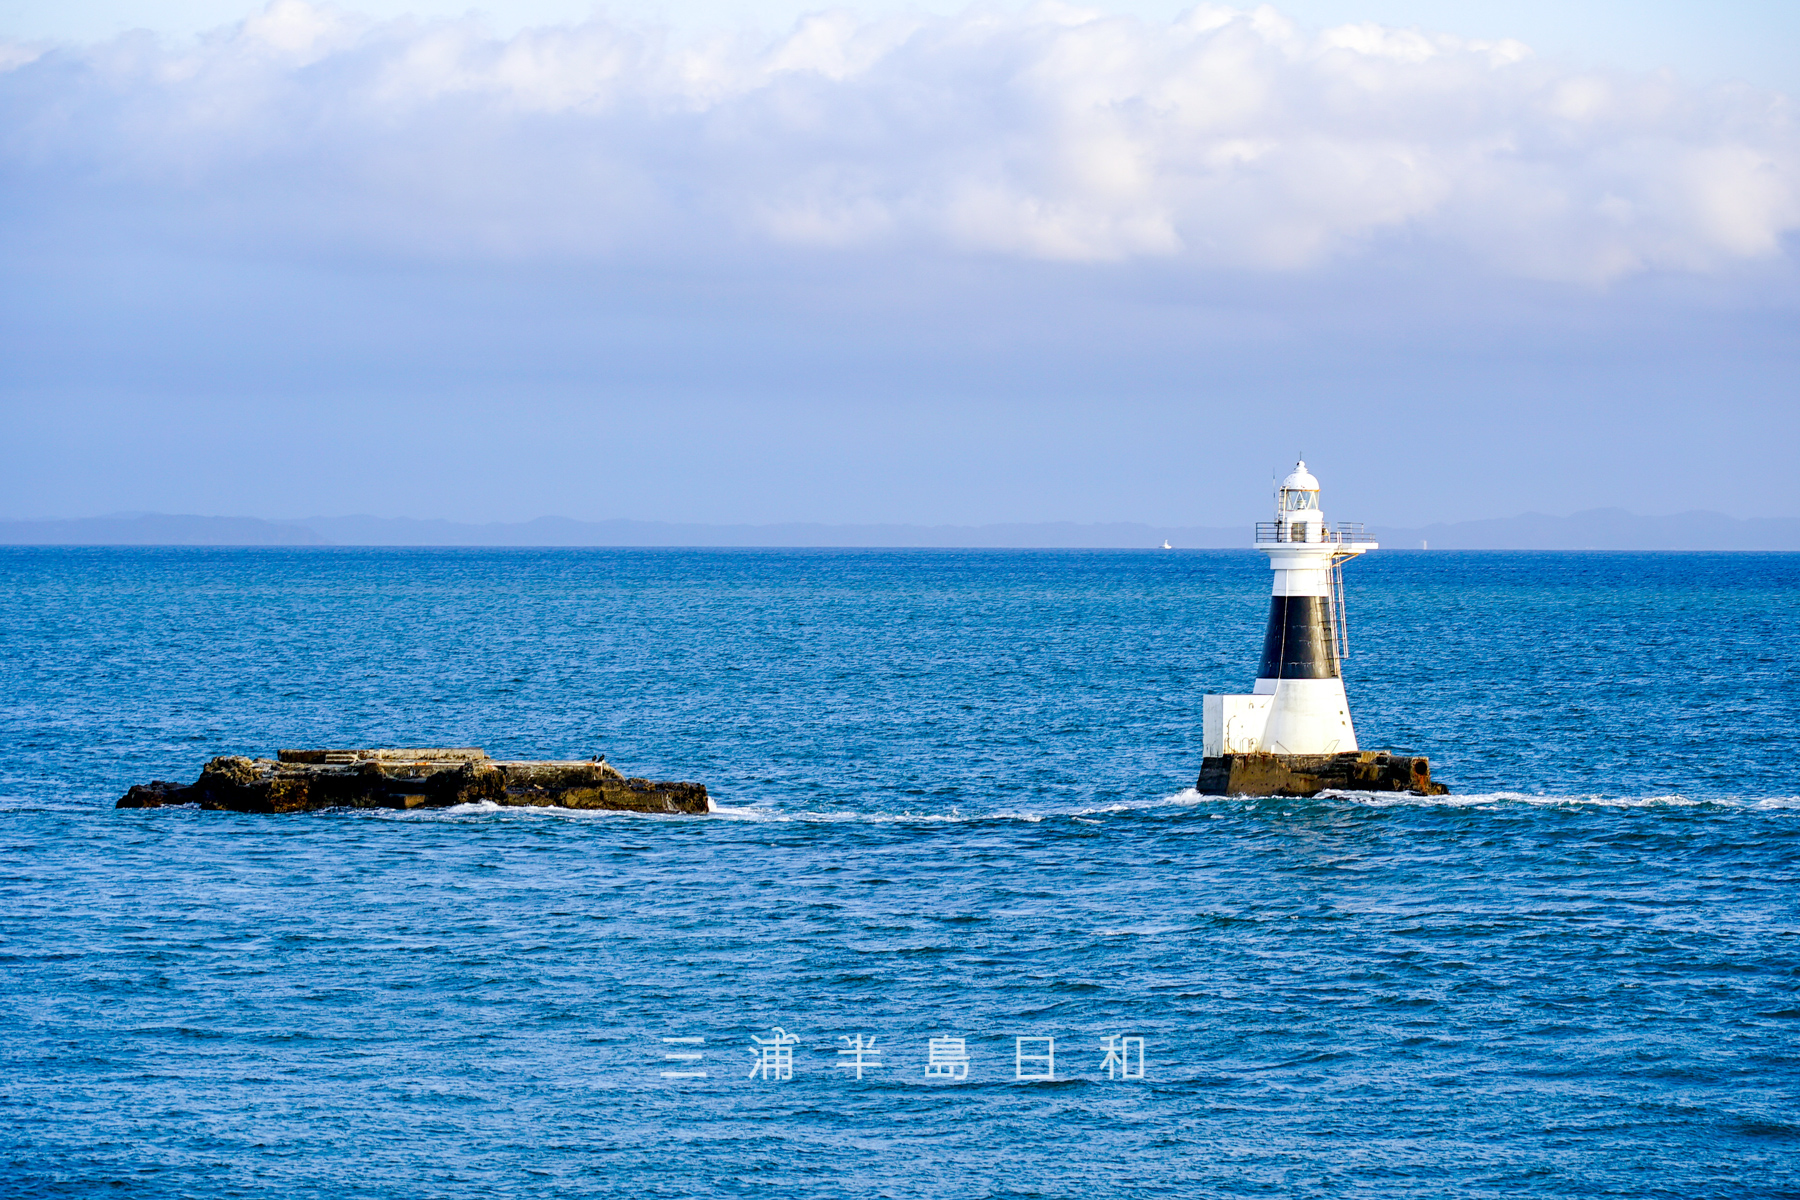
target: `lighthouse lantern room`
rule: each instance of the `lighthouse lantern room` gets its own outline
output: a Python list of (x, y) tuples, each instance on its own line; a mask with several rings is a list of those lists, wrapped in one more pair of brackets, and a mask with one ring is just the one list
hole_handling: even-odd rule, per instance
[(1207, 695), (1203, 707), (1203, 754), (1208, 758), (1245, 754), (1330, 755), (1359, 750), (1342, 680), (1341, 665), (1346, 647), (1341, 566), (1345, 561), (1377, 548), (1360, 523), (1327, 523), (1320, 502), (1320, 485), (1301, 460), (1277, 488), (1275, 520), (1256, 525), (1256, 547), (1268, 555), (1273, 577), (1270, 611), (1258, 676), (1252, 695)]

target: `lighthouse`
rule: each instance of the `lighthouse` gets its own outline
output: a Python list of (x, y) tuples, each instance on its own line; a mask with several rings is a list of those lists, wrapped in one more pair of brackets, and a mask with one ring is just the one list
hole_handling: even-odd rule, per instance
[(1203, 793), (1312, 795), (1327, 787), (1360, 790), (1407, 790), (1439, 795), (1448, 789), (1430, 782), (1428, 760), (1360, 749), (1341, 673), (1348, 642), (1344, 617), (1342, 564), (1379, 547), (1358, 523), (1326, 521), (1319, 482), (1302, 459), (1276, 489), (1274, 519), (1255, 525), (1256, 548), (1266, 554), (1272, 574), (1270, 608), (1257, 679), (1250, 695), (1205, 695), (1202, 715), (1203, 767), (1197, 789)]

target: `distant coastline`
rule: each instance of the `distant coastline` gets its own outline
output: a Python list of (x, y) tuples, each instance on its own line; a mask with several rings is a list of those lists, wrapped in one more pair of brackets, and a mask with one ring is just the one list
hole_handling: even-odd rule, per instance
[[(1167, 541), (1177, 549), (1246, 547), (1250, 526), (1177, 526), (1130, 522), (1096, 523), (1054, 522), (976, 525), (818, 524), (717, 525), (626, 520), (584, 521), (552, 516), (519, 523), (470, 524), (438, 520), (352, 516), (286, 520), (158, 514), (121, 515), (32, 521), (0, 520), (0, 545), (624, 547), (776, 547), (1152, 549)], [(1370, 526), (1370, 533), (1388, 549), (1647, 550), (1800, 551), (1800, 518), (1743, 519), (1702, 511), (1655, 517), (1638, 516), (1619, 509), (1598, 509), (1561, 517), (1538, 514), (1414, 527)]]

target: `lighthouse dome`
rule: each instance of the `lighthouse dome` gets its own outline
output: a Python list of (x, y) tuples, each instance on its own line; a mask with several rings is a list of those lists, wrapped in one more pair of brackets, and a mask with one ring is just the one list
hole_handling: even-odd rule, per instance
[(1295, 469), (1282, 482), (1276, 496), (1277, 521), (1281, 523), (1282, 540), (1307, 541), (1319, 540), (1323, 533), (1323, 516), (1320, 510), (1320, 486), (1318, 480), (1309, 472), (1303, 460), (1296, 463)]
[(1304, 460), (1297, 462), (1295, 470), (1283, 480), (1280, 486), (1284, 490), (1306, 490), (1317, 491), (1320, 487), (1318, 480), (1307, 470)]

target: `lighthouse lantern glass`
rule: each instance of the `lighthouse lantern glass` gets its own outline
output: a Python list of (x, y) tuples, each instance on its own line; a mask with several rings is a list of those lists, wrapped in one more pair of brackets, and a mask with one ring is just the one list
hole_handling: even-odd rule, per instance
[(1288, 508), (1292, 511), (1318, 509), (1318, 493), (1314, 491), (1291, 491), (1288, 495)]

